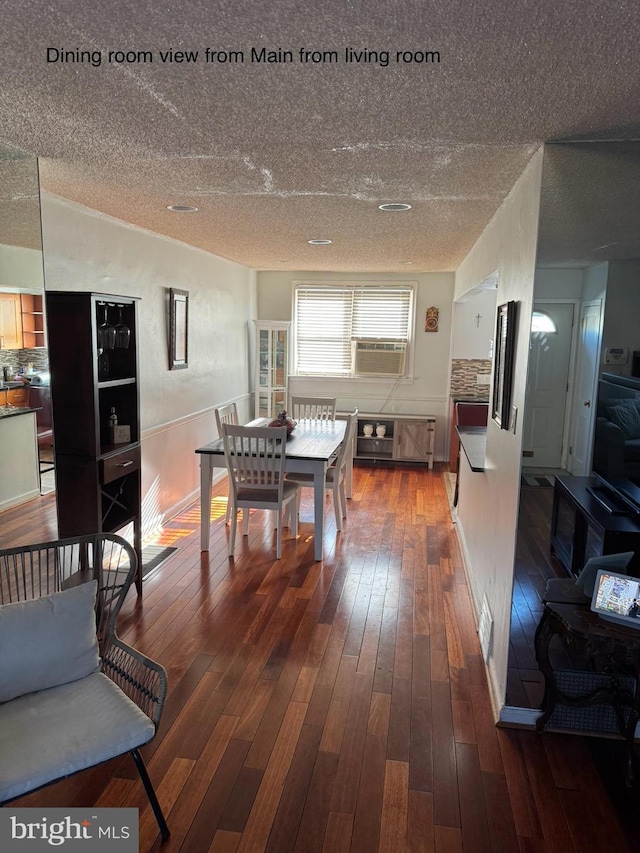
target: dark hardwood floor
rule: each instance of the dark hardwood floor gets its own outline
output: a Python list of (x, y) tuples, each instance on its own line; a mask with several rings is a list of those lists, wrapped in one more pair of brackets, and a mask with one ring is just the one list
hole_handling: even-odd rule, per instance
[[(552, 485), (535, 487), (523, 484), (521, 490), (516, 549), (508, 671), (507, 704), (525, 708), (539, 708), (543, 697), (543, 677), (538, 668), (535, 657), (534, 640), (536, 628), (543, 610), (542, 598), (549, 578), (567, 576), (561, 566), (551, 559), (549, 547), (553, 497)], [(571, 658), (560, 644), (554, 644), (551, 651), (554, 666), (559, 669), (586, 669), (586, 663), (577, 657)]]
[[(303, 493), (300, 535), (295, 542), (284, 538), (282, 559), (276, 561), (272, 523), (261, 511), (252, 512), (249, 539), (239, 539), (234, 563), (228, 560), (223, 498), (213, 504), (211, 551), (199, 553), (198, 504), (166, 525), (161, 541), (179, 548), (145, 584), (143, 601), (128, 597), (118, 629), (124, 638), (167, 666), (171, 689), (158, 736), (143, 752), (169, 821), (172, 837), (163, 845), (130, 758), (118, 759), (23, 798), (18, 805), (127, 806), (140, 807), (140, 850), (191, 853), (342, 851), (521, 853), (631, 850), (583, 738), (495, 727), (466, 581), (441, 473), (418, 468), (355, 468), (353, 497), (343, 532), (337, 533), (328, 499), (324, 563), (314, 563), (311, 494)], [(0, 515), (1, 547), (56, 538), (53, 494)], [(537, 582), (519, 574), (524, 600)]]
[(516, 555), (512, 604), (507, 695), (507, 704), (527, 708), (539, 708), (543, 693), (543, 679), (536, 663), (534, 649), (534, 634), (543, 610), (542, 598), (548, 578), (559, 576), (560, 570), (550, 561), (549, 542), (553, 495), (553, 488), (549, 486), (529, 486), (523, 484), (521, 488), (516, 547)]

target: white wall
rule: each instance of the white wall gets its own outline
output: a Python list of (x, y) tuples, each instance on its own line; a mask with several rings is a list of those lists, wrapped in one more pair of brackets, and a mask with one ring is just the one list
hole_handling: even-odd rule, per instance
[[(450, 343), (454, 273), (436, 273), (408, 274), (297, 272), (265, 271), (257, 274), (257, 300), (258, 318), (264, 320), (291, 320), (294, 282), (384, 281), (389, 282), (417, 282), (415, 325), (414, 380), (397, 382), (390, 380), (358, 380), (291, 377), (289, 385), (290, 393), (336, 396), (339, 409), (348, 410), (356, 406), (363, 412), (385, 412), (401, 414), (428, 414), (436, 417), (435, 460), (441, 460), (445, 458)], [(439, 332), (424, 332), (425, 310), (431, 306), (439, 307)]]
[(602, 350), (602, 360), (607, 347), (627, 347), (630, 352), (626, 365), (614, 365), (601, 363), (601, 370), (622, 375), (631, 376), (632, 351), (640, 351), (640, 260), (619, 262), (610, 262), (606, 290), (606, 309), (604, 315)]
[(481, 290), (463, 302), (455, 302), (453, 310), (452, 348), (451, 355), (452, 359), (489, 359), (490, 342), (495, 337), (496, 308), (496, 290)]
[(574, 268), (537, 268), (535, 272), (535, 301), (544, 301), (544, 299), (580, 299), (582, 294), (583, 280), (583, 270)]
[(38, 250), (4, 244), (0, 244), (0, 289), (16, 292), (25, 289), (35, 291), (42, 290), (43, 280), (42, 253)]
[(493, 645), (488, 665), (496, 706), (501, 707), (505, 698), (510, 626), (510, 619), (522, 448), (522, 430), (532, 304), (543, 150), (539, 150), (456, 273), (455, 294), (457, 300), (496, 269), (499, 273), (497, 305), (513, 300), (518, 301), (518, 317), (512, 401), (519, 409), (516, 433), (500, 429), (490, 418), (487, 429), (486, 471), (481, 473), (471, 472), (468, 466), (461, 466), (457, 529), (465, 555), (474, 602), (478, 613), (485, 594), (494, 620)]
[[(247, 268), (178, 242), (138, 228), (43, 192), (42, 211), (46, 290), (100, 291), (104, 293), (140, 296), (139, 321), (140, 386), (143, 474), (143, 515), (147, 531), (183, 507), (196, 494), (199, 483), (199, 465), (194, 449), (216, 438), (213, 408), (227, 401), (237, 400), (243, 419), (251, 417), (249, 340), (250, 320), (255, 311), (255, 274)], [(189, 291), (189, 369), (169, 371), (167, 355), (166, 293), (171, 286)]]

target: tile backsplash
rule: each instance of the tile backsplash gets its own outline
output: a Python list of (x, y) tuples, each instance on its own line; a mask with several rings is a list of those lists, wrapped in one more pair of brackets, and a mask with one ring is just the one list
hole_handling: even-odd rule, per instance
[[(486, 381), (486, 376), (491, 374), (492, 363), (490, 359), (453, 359), (451, 370), (451, 396), (471, 399), (488, 400), (490, 388)], [(479, 376), (481, 377), (478, 383)]]
[(28, 364), (33, 364), (33, 370), (37, 372), (49, 370), (48, 351), (46, 347), (12, 350), (0, 350), (0, 377), (2, 367), (8, 366), (15, 373), (26, 369)]

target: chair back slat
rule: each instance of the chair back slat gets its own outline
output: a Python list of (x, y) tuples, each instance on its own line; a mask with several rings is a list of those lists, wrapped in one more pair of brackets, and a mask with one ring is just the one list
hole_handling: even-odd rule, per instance
[(353, 451), (353, 442), (358, 413), (357, 407), (352, 413), (347, 414), (346, 421), (345, 435), (336, 460), (335, 467), (340, 472), (346, 465)]
[(251, 427), (222, 424), (225, 456), (234, 495), (237, 499), (239, 490), (248, 489), (255, 493), (264, 492), (265, 501), (279, 501), (282, 497), (284, 479), (285, 455), (284, 451), (287, 434), (287, 427)]
[(290, 399), (290, 410), (291, 416), (295, 419), (308, 419), (335, 420), (336, 402), (336, 398), (312, 397), (308, 397), (296, 395), (292, 395)]
[(227, 424), (238, 425), (239, 422), (236, 402), (214, 409), (218, 433), (218, 437), (222, 437), (222, 425)]

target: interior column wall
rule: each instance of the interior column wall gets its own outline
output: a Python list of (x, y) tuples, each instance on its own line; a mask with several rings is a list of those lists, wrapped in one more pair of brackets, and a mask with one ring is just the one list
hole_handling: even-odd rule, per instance
[(474, 603), (479, 614), (485, 595), (493, 621), (493, 639), (488, 661), (496, 710), (505, 703), (517, 516), (519, 501), (523, 419), (535, 264), (543, 153), (542, 148), (535, 155), (490, 223), (456, 272), (455, 295), (457, 300), (494, 271), (499, 270), (497, 305), (513, 300), (518, 303), (517, 332), (513, 381), (512, 402), (518, 410), (515, 432), (501, 429), (490, 417), (487, 428), (486, 470), (480, 474), (462, 466), (461, 470), (457, 528), (465, 556)]

